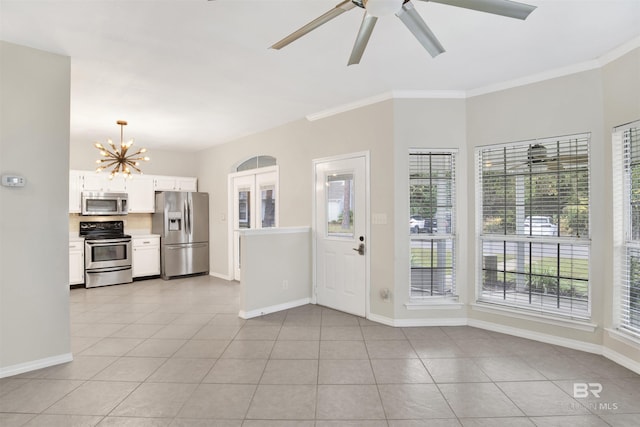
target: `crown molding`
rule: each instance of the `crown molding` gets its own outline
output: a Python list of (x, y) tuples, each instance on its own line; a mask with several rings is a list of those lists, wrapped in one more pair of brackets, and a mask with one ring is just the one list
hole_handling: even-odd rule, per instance
[(598, 69), (640, 47), (640, 36), (626, 42), (596, 59), (570, 65), (515, 79), (464, 91), (465, 90), (397, 90), (383, 93), (307, 115), (306, 120), (314, 121), (391, 99), (465, 99), (477, 96), (514, 88), (596, 69)]
[(314, 121), (352, 110), (385, 101), (393, 98), (393, 92), (386, 92), (381, 94), (359, 100), (354, 102), (341, 105), (325, 110), (307, 115), (306, 119), (310, 121)]
[(467, 91), (468, 98), (492, 93), (523, 86), (570, 75), (599, 68), (601, 64), (596, 60), (592, 60), (584, 62), (554, 69), (512, 80), (502, 82), (477, 88)]
[(325, 110), (307, 115), (306, 119), (310, 121), (314, 121), (377, 103), (388, 100), (395, 99), (463, 99), (467, 96), (464, 91), (443, 90), (439, 91), (421, 90), (400, 90), (387, 92), (377, 95), (359, 100), (354, 102), (341, 105)]
[(604, 66), (613, 61), (616, 60), (632, 51), (633, 50), (640, 47), (640, 36), (639, 36), (623, 44), (614, 49), (598, 58), (599, 66)]
[(465, 99), (467, 96), (465, 91), (461, 90), (400, 90), (391, 92), (394, 99)]

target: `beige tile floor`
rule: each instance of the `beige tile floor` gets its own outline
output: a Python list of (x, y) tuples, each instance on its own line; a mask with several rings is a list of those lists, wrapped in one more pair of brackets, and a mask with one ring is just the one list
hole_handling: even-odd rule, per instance
[[(33, 426), (339, 426), (406, 427), (413, 426), (640, 426), (640, 377), (603, 357), (469, 327), (392, 328), (325, 308), (309, 305), (246, 321), (238, 318), (238, 285), (206, 276), (168, 281), (153, 279), (126, 285), (70, 291), (73, 362), (0, 380), (0, 426)], [(578, 382), (603, 384), (601, 398), (573, 399), (573, 384)]]

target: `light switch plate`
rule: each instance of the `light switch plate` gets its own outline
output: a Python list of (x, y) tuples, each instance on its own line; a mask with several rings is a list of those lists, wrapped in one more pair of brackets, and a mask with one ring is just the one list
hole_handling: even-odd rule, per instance
[(21, 176), (15, 175), (2, 175), (2, 185), (6, 187), (24, 187), (25, 183), (25, 178)]

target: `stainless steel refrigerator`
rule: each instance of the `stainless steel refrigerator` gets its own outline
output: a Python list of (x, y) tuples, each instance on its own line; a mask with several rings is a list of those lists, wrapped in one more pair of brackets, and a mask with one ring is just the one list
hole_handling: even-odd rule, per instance
[(155, 212), (152, 217), (152, 233), (160, 235), (161, 248), (160, 252), (161, 260), (161, 277), (166, 280), (172, 278), (186, 275), (205, 274), (209, 272), (209, 200), (208, 193), (198, 192), (182, 192), (167, 191), (156, 193)]

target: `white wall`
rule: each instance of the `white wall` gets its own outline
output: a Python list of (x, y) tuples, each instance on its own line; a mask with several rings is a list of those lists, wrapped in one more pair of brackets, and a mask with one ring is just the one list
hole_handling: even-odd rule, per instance
[(0, 172), (20, 174), (26, 178), (26, 186), (22, 188), (0, 188), (0, 377), (70, 360), (68, 240), (68, 214), (69, 124), (70, 62), (69, 58), (0, 41), (0, 93)]
[(241, 232), (241, 244), (242, 274), (240, 296), (240, 317), (249, 318), (309, 303), (312, 296), (311, 272), (312, 268), (311, 249), (311, 232), (310, 227), (301, 227), (297, 228), (278, 228), (247, 230)]

